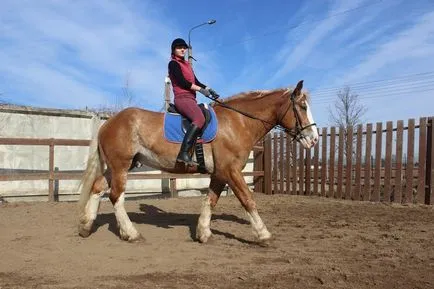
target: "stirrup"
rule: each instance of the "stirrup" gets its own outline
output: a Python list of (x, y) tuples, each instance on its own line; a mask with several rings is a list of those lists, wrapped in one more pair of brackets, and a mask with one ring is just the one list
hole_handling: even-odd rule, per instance
[[(177, 157), (176, 160), (177, 162), (184, 163), (184, 164), (189, 166), (198, 165), (198, 163), (194, 162), (192, 158), (187, 154), (189, 153), (180, 152)], [(182, 154), (186, 154), (187, 155), (187, 159), (181, 157)]]

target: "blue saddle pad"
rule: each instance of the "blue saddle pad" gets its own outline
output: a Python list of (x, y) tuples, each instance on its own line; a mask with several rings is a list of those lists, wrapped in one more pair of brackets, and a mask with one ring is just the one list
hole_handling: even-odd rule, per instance
[[(185, 133), (183, 129), (182, 120), (182, 115), (174, 113), (166, 112), (164, 118), (164, 138), (170, 142), (177, 143), (182, 143)], [(218, 126), (218, 121), (215, 112), (212, 107), (208, 106), (208, 110), (210, 111), (210, 121), (198, 142), (207, 143), (212, 141), (215, 137), (217, 132)]]

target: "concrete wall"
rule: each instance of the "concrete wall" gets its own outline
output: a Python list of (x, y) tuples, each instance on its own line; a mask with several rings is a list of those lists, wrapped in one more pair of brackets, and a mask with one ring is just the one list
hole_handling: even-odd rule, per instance
[[(10, 137), (23, 138), (39, 138), (90, 139), (107, 117), (84, 111), (49, 109), (42, 109), (19, 106), (2, 106), (0, 110), (0, 138)], [(47, 172), (49, 163), (49, 146), (0, 145), (0, 174), (28, 171), (33, 172)], [(48, 200), (48, 181), (6, 181), (0, 182), (0, 198), (9, 201)], [(88, 147), (66, 146), (56, 146), (54, 153), (54, 167), (61, 171), (69, 171), (84, 170), (87, 161)], [(168, 182), (159, 179), (154, 180), (129, 180), (127, 184), (127, 196), (137, 196), (159, 194), (168, 190)], [(180, 196), (197, 195), (208, 187), (209, 177), (198, 179), (177, 179), (177, 186)], [(60, 201), (77, 199), (76, 191), (79, 180), (61, 180), (55, 183), (55, 189)], [(251, 158), (244, 171), (253, 171), (253, 154), (252, 153)], [(152, 173), (161, 173), (160, 171), (145, 167), (140, 170)], [(253, 177), (245, 177), (248, 184), (253, 182)]]

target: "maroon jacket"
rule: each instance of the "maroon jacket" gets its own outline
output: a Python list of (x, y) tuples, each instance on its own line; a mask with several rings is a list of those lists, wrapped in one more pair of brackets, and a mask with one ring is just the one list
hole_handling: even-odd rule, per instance
[(173, 90), (175, 98), (185, 98), (183, 97), (192, 98), (196, 99), (196, 92), (190, 89), (193, 82), (194, 83), (203, 88), (207, 87), (198, 81), (189, 62), (179, 58), (179, 57), (172, 56), (172, 59), (169, 63), (169, 77), (172, 83)]

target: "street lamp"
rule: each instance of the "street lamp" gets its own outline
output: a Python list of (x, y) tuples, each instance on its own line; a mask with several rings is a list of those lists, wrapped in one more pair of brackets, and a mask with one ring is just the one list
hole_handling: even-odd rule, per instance
[(188, 61), (192, 66), (192, 58), (193, 60), (192, 51), (192, 47), (190, 41), (190, 37), (191, 31), (195, 29), (204, 25), (211, 25), (217, 22), (213, 19), (210, 20), (208, 20), (208, 21), (193, 27), (189, 30), (188, 37)]

